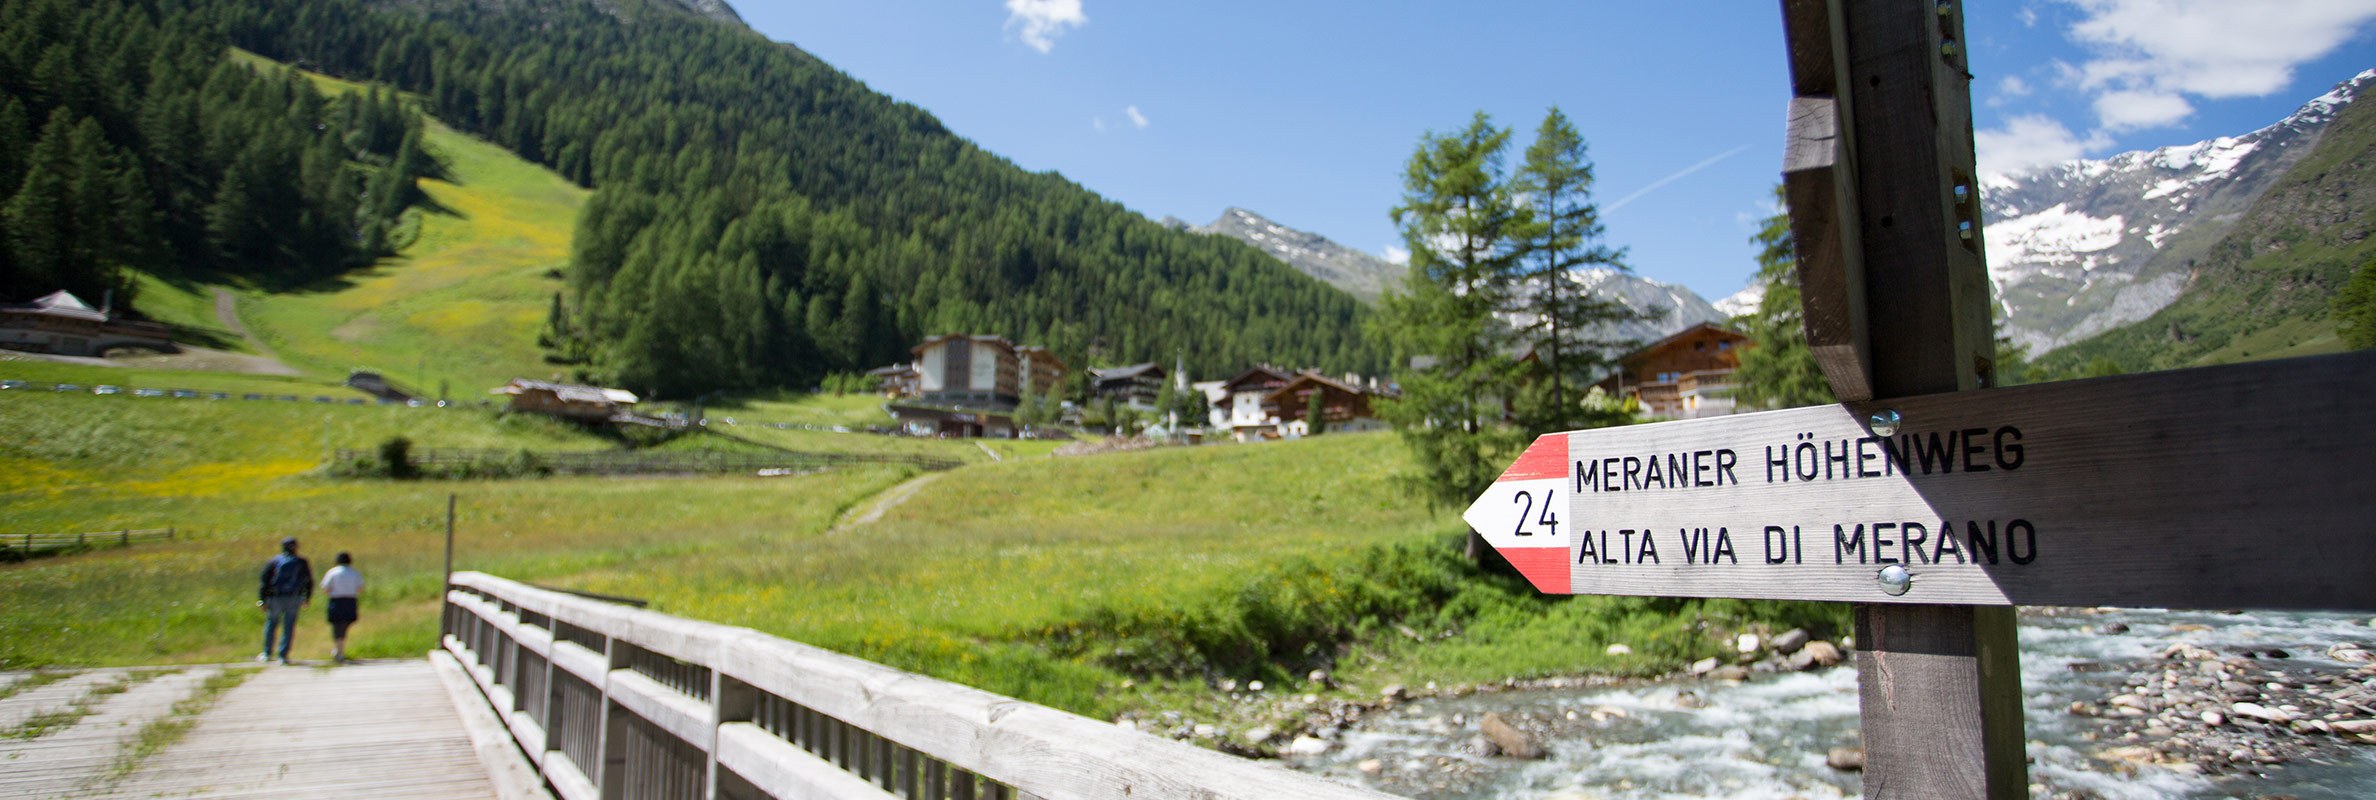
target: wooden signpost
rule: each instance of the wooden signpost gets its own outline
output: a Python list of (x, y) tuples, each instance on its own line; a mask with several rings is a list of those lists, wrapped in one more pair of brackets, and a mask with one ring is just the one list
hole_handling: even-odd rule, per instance
[(2376, 487), (2376, 429), (2357, 410), (2376, 390), (2376, 354), (2351, 354), (1992, 390), (1994, 353), (1959, 4), (1943, 0), (1783, 0), (1793, 87), (1784, 170), (1809, 344), (1841, 405), (1542, 436), (1463, 516), (1543, 592), (1826, 600), (1854, 603), (1868, 798), (2018, 798), (2028, 796), (2013, 604), (2376, 609), (2376, 523), (2366, 511)]

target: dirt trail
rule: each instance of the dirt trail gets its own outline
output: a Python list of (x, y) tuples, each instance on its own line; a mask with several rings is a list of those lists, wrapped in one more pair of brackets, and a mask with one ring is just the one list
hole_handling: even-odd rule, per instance
[(854, 507), (831, 532), (838, 533), (867, 525), (879, 520), (885, 513), (903, 503), (923, 487), (938, 478), (942, 473), (935, 472), (921, 475), (890, 488), (879, 494), (863, 505)]

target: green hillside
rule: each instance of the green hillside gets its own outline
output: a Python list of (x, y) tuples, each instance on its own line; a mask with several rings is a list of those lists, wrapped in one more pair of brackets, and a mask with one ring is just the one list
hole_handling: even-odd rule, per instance
[(244, 48), (346, 77), (387, 82), (414, 93), (442, 120), (593, 188), (571, 246), (567, 315), (551, 332), (554, 353), (603, 380), (668, 397), (691, 397), (721, 388), (808, 387), (824, 376), (885, 364), (926, 334), (979, 330), (1047, 346), (1076, 366), (1183, 357), (1199, 373), (1223, 373), (1260, 361), (1376, 371), (1385, 353), (1363, 335), (1365, 312), (1355, 300), (1239, 242), (1168, 229), (1055, 174), (1027, 172), (957, 136), (925, 111), (881, 95), (796, 48), (661, 3), (611, 2), (365, 4), (348, 0), (209, 0), (191, 4)]
[(2144, 320), (2056, 350), (2036, 360), (2038, 370), (2046, 374), (2072, 373), (2103, 361), (2132, 372), (2334, 352), (2346, 349), (2338, 336), (2331, 303), (2354, 272), (2376, 261), (2376, 193), (2366, 189), (2376, 183), (2376, 103), (2356, 102), (2343, 109), (2314, 150), (2269, 189), (2197, 264), (2186, 292), (2169, 307)]

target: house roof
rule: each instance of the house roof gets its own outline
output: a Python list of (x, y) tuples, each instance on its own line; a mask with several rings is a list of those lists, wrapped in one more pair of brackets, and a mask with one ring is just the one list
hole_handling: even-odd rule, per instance
[(1285, 381), (1291, 378), (1290, 374), (1265, 366), (1256, 366), (1222, 383), (1223, 388), (1235, 391), (1237, 387), (1244, 383), (1257, 380), (1266, 381)]
[(919, 354), (936, 345), (958, 339), (966, 339), (978, 343), (993, 344), (1011, 351), (1018, 349), (1012, 342), (999, 335), (951, 334), (942, 334), (928, 337), (915, 347), (911, 348), (911, 352)]
[(1307, 383), (1316, 383), (1358, 396), (1374, 394), (1363, 388), (1345, 383), (1315, 372), (1306, 372), (1298, 375), (1292, 380), (1265, 396), (1266, 403), (1292, 393), (1299, 387)]
[(1705, 329), (1724, 334), (1733, 341), (1743, 341), (1749, 339), (1747, 335), (1712, 322), (1701, 322), (1661, 339), (1638, 348), (1624, 355), (1619, 361), (1629, 361), (1648, 354), (1680, 341), (1690, 335)]
[(1058, 371), (1069, 371), (1069, 365), (1053, 354), (1051, 350), (1043, 346), (1030, 345), (1028, 346), (1019, 346), (1015, 348), (1019, 356), (1026, 356), (1032, 359), (1035, 367), (1045, 364), (1053, 365)]
[(106, 322), (110, 315), (94, 309), (69, 292), (60, 290), (27, 303), (3, 305), (0, 309), (99, 322)]
[(577, 403), (631, 405), (639, 402), (639, 397), (627, 390), (523, 379), (515, 379), (507, 385), (490, 390), (491, 394), (519, 395), (531, 391), (548, 391), (564, 402)]
[(871, 376), (890, 376), (915, 374), (919, 372), (918, 368), (912, 364), (902, 363), (879, 367), (868, 371), (864, 374)]
[(1139, 364), (1106, 368), (1089, 368), (1092, 375), (1101, 381), (1127, 379), (1153, 372), (1158, 377), (1164, 377), (1167, 373), (1158, 363), (1148, 362)]

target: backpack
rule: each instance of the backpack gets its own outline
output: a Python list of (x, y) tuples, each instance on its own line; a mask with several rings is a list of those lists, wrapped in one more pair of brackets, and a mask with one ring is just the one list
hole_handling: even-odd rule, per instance
[(273, 571), (269, 584), (271, 593), (277, 595), (300, 595), (307, 594), (311, 584), (309, 567), (303, 559), (292, 555), (284, 555), (275, 558)]

